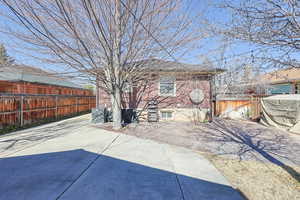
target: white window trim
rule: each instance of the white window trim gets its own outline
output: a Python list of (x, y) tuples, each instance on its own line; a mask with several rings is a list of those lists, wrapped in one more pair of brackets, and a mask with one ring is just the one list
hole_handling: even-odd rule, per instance
[(160, 85), (161, 81), (160, 83), (160, 78), (159, 76), (158, 89), (158, 94), (159, 96), (170, 97), (176, 97), (176, 77), (174, 77), (174, 87), (173, 94), (161, 94), (160, 91)]
[[(160, 110), (159, 113), (159, 119), (162, 121), (170, 121), (174, 120), (174, 113), (176, 113), (172, 110)], [(172, 117), (168, 119), (163, 119), (162, 116), (162, 112), (168, 112), (172, 113)]]

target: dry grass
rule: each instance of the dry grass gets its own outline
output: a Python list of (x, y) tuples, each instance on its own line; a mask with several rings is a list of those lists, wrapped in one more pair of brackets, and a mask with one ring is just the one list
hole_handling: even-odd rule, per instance
[[(233, 186), (233, 187), (237, 188), (250, 200), (300, 200), (300, 182), (294, 177), (284, 169), (278, 166), (271, 163), (264, 163), (256, 161), (242, 161), (231, 159), (226, 158), (219, 156), (215, 156), (206, 154), (205, 156), (219, 169)], [(300, 173), (300, 166), (291, 166), (296, 172), (295, 176)]]

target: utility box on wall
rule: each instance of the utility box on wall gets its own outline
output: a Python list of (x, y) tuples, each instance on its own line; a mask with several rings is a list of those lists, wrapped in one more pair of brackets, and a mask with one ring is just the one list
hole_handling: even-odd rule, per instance
[(158, 120), (158, 102), (155, 100), (151, 100), (148, 104), (148, 122), (158, 122), (159, 118)]

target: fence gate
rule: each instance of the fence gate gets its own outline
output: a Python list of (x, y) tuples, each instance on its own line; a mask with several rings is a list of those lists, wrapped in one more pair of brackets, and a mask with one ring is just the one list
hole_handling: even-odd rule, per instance
[(238, 110), (246, 107), (249, 111), (249, 113), (248, 117), (252, 120), (256, 120), (260, 118), (262, 109), (261, 106), (261, 99), (266, 96), (251, 96), (247, 97), (243, 97), (225, 98), (219, 99), (216, 101), (215, 110), (215, 115), (218, 116), (222, 115), (224, 113), (234, 111), (238, 111)]

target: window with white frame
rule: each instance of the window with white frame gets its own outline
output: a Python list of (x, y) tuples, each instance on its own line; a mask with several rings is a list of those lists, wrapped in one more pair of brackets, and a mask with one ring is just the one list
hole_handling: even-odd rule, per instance
[(161, 120), (172, 120), (173, 118), (173, 112), (171, 111), (161, 111), (160, 114), (161, 112), (161, 117), (160, 115)]
[(160, 76), (159, 89), (159, 94), (163, 96), (175, 96), (176, 94), (176, 88), (175, 81), (175, 77), (169, 76), (162, 76), (161, 78)]

